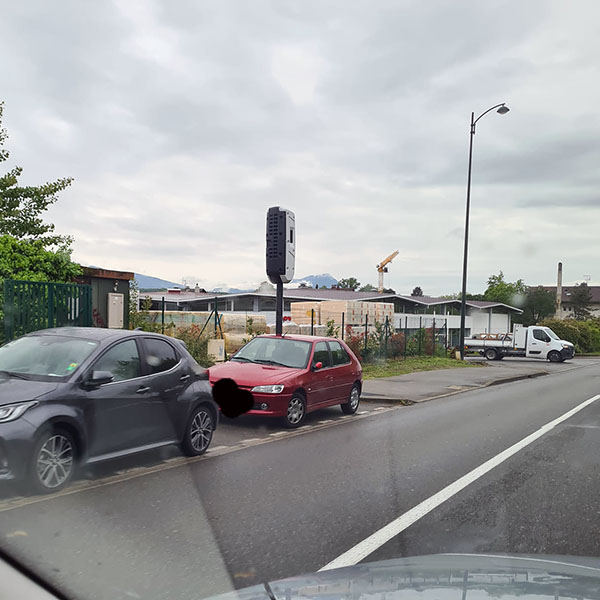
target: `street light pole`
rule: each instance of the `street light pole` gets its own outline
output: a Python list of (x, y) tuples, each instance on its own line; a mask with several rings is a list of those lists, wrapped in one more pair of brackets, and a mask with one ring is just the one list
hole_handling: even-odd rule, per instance
[(473, 143), (476, 127), (476, 123), (487, 113), (495, 109), (502, 115), (509, 112), (509, 108), (503, 103), (494, 106), (485, 111), (475, 120), (473, 111), (471, 115), (469, 153), (467, 188), (465, 225), (463, 263), (461, 299), (460, 328), (460, 354), (461, 360), (464, 360), (464, 351), (466, 308), (468, 250), (470, 211), (471, 180), (472, 170), (472, 159)]

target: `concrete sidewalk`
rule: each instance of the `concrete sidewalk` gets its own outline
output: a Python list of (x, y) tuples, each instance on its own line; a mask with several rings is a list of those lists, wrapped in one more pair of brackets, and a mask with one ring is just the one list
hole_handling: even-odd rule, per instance
[(507, 358), (501, 361), (488, 361), (475, 357), (468, 360), (486, 365), (479, 368), (459, 368), (419, 372), (403, 375), (363, 381), (361, 400), (421, 402), (470, 390), (529, 378), (543, 376), (547, 374), (596, 365), (600, 365), (600, 360), (584, 359), (575, 359), (562, 363), (556, 364), (533, 359)]

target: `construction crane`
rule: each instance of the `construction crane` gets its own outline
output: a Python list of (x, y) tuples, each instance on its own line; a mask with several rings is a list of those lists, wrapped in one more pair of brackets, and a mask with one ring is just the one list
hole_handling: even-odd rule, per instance
[(384, 273), (387, 273), (388, 271), (387, 265), (399, 254), (399, 251), (395, 251), (386, 258), (376, 267), (378, 272), (378, 292), (383, 294), (384, 284)]

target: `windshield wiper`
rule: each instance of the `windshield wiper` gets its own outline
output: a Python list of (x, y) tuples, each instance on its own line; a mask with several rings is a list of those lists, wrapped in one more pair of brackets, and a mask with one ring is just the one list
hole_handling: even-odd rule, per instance
[(246, 357), (240, 356), (235, 356), (231, 358), (231, 360), (235, 360), (247, 362), (254, 362), (253, 360)]
[(289, 367), (290, 366), (276, 361), (266, 359), (262, 360), (258, 359), (254, 361), (261, 364), (263, 364), (272, 365), (285, 367)]
[(28, 379), (30, 378), (23, 374), (15, 372), (13, 372), (5, 370), (0, 370), (0, 374), (7, 375), (5, 376), (26, 380), (30, 380)]

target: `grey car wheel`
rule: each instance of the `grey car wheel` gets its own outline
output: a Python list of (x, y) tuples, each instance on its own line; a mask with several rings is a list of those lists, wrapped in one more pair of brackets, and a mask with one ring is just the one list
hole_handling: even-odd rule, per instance
[(30, 472), (31, 480), (35, 491), (43, 493), (57, 492), (69, 483), (73, 476), (76, 464), (76, 449), (73, 439), (68, 432), (60, 430), (53, 430), (42, 435), (35, 446)]
[(191, 416), (186, 432), (183, 447), (185, 453), (191, 456), (195, 456), (203, 454), (208, 448), (212, 440), (214, 429), (214, 418), (212, 413), (209, 408), (202, 406), (196, 409)]

